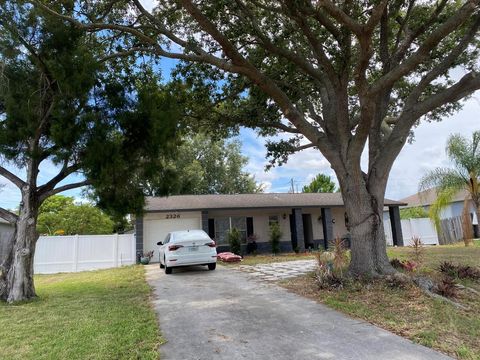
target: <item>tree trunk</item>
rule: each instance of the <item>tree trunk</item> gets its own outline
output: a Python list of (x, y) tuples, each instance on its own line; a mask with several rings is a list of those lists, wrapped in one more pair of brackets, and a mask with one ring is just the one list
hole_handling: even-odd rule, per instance
[(386, 242), (383, 224), (384, 190), (379, 184), (371, 187), (376, 191), (372, 191), (366, 182), (350, 176), (350, 179), (344, 179), (342, 187), (344, 202), (349, 221), (349, 225), (351, 237), (351, 261), (349, 270), (352, 275), (372, 277), (390, 274), (394, 273), (395, 271), (389, 262), (386, 252)]
[(38, 211), (35, 197), (27, 188), (22, 197), (23, 206), (20, 207), (20, 213), (16, 225), (16, 235), (9, 266), (6, 277), (6, 300), (10, 303), (20, 301), (28, 300), (36, 297), (33, 276), (34, 255), (38, 234), (36, 230), (36, 226)]

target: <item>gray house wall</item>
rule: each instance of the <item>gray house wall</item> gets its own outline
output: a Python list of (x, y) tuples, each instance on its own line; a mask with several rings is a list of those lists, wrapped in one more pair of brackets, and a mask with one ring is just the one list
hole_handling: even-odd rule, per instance
[(10, 249), (7, 249), (8, 240), (11, 235), (13, 231), (13, 227), (10, 224), (1, 222), (3, 223), (0, 223), (0, 264), (3, 264), (4, 260), (5, 257), (9, 250)]

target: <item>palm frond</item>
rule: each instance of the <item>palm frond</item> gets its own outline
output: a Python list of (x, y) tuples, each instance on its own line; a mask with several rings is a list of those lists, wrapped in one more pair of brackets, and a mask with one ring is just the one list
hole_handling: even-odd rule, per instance
[(419, 187), (419, 191), (423, 191), (432, 188), (436, 188), (437, 193), (450, 189), (453, 191), (457, 192), (467, 187), (469, 181), (469, 177), (465, 178), (462, 174), (455, 170), (446, 168), (436, 168), (425, 175), (420, 181)]
[(437, 233), (441, 234), (441, 222), (440, 224), (442, 210), (443, 211), (453, 199), (458, 190), (452, 188), (448, 188), (436, 193), (438, 194), (435, 202), (430, 206), (429, 211), (429, 217), (435, 225)]

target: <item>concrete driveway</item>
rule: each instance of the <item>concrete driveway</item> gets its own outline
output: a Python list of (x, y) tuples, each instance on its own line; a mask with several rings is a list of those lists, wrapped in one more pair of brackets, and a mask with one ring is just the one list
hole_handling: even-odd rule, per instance
[(168, 342), (160, 347), (161, 360), (253, 359), (298, 360), (307, 359), (366, 359), (401, 360), (450, 359), (446, 356), (411, 342), (365, 322), (352, 319), (313, 301), (288, 292), (274, 284), (259, 280), (247, 274), (220, 266), (214, 271), (209, 271), (204, 267), (193, 267), (174, 270), (173, 275), (167, 275), (155, 264), (147, 266), (147, 280), (154, 289), (154, 306), (157, 312), (162, 333)]

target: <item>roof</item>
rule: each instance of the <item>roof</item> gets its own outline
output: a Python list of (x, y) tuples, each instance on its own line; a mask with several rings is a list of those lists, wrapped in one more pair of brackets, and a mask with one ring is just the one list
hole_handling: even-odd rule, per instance
[[(212, 210), (227, 209), (268, 208), (303, 207), (340, 207), (344, 205), (342, 197), (340, 193), (256, 193), (258, 194), (212, 195), (180, 195), (165, 197), (147, 197), (145, 209), (148, 212), (175, 211)], [(406, 204), (401, 202), (385, 199), (385, 206), (401, 206)]]
[(0, 218), (0, 223), (3, 223), (8, 224), (10, 223), (2, 218)]
[[(400, 201), (408, 204), (407, 208), (408, 207), (426, 206), (430, 205), (436, 201), (437, 195), (436, 188), (431, 188), (412, 195), (400, 200)], [(467, 197), (470, 198), (470, 194), (465, 190), (460, 190), (454, 197), (451, 202), (463, 202)]]

